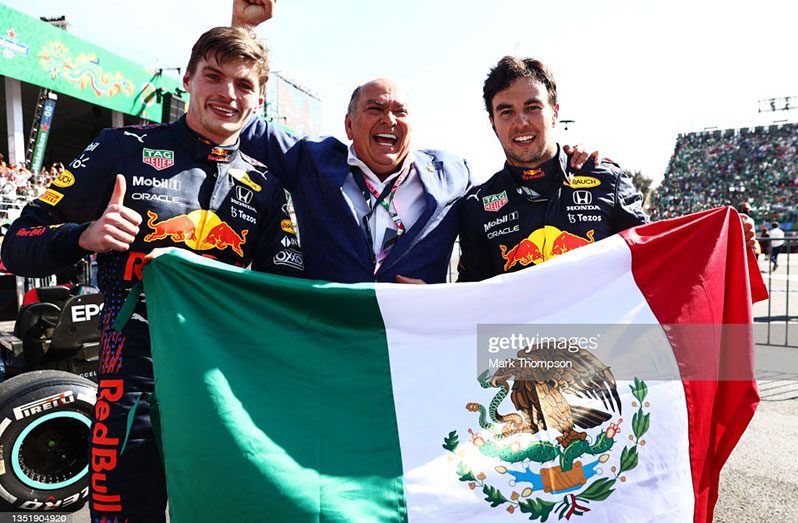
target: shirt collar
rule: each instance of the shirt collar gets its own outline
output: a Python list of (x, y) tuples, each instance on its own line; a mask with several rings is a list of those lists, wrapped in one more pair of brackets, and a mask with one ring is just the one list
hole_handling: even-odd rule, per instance
[(352, 144), (350, 144), (348, 150), (348, 156), (347, 161), (348, 165), (360, 168), (361, 170), (371, 183), (378, 187), (383, 187), (385, 183), (389, 182), (400, 175), (400, 174), (409, 170), (414, 163), (415, 158), (413, 152), (409, 150), (399, 170), (391, 174), (383, 181), (380, 180), (367, 165), (358, 158), (356, 153)]

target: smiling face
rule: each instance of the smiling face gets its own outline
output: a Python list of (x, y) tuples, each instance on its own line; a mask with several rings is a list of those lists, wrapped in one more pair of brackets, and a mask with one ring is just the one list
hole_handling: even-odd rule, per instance
[(378, 79), (361, 86), (350, 106), (350, 110), (345, 119), (345, 126), (348, 138), (352, 141), (356, 156), (382, 179), (397, 171), (406, 157), (410, 147), (411, 129), (408, 110), (408, 98), (392, 80)]
[(554, 157), (557, 147), (553, 131), (557, 121), (559, 104), (551, 105), (546, 87), (540, 82), (530, 77), (522, 77), (512, 82), (509, 87), (496, 93), (492, 101), (492, 114), (490, 121), (505, 153), (508, 163), (516, 167), (533, 168)]
[(191, 95), (186, 118), (188, 126), (196, 132), (217, 145), (230, 145), (235, 143), (241, 130), (251, 115), (263, 102), (262, 91), (257, 72), (253, 67), (253, 63), (245, 60), (235, 60), (219, 63), (215, 55), (198, 61), (193, 73), (186, 73), (183, 78), (184, 87)]

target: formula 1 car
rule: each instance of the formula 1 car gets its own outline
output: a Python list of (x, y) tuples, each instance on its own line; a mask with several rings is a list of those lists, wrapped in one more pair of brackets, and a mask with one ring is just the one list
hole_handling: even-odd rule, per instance
[(21, 306), (12, 333), (0, 332), (0, 483), (0, 511), (77, 511), (88, 500), (89, 462), (88, 445), (96, 393), (96, 366), (99, 349), (99, 319), (104, 297), (96, 288), (88, 285), (79, 285), (72, 287), (41, 287), (34, 290), (38, 301)]

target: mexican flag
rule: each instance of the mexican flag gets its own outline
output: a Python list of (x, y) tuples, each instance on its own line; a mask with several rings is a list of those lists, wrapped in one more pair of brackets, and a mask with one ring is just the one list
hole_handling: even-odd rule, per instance
[(711, 521), (720, 470), (751, 418), (759, 400), (752, 376), (751, 302), (766, 297), (753, 254), (746, 251), (738, 214), (729, 207), (647, 225), (578, 249), (531, 268), (478, 283), (435, 285), (362, 284), (348, 285), (283, 278), (247, 271), (177, 251), (157, 258), (144, 269), (171, 518), (172, 522), (235, 521), (313, 522), (672, 521)]

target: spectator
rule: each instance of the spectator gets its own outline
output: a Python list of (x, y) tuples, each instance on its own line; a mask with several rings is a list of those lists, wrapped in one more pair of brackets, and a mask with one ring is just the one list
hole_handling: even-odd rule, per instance
[(774, 221), (771, 229), (769, 232), (771, 247), (770, 260), (775, 271), (778, 267), (778, 263), (777, 258), (784, 244), (784, 231), (780, 228), (779, 223)]
[(768, 229), (767, 225), (762, 224), (760, 228), (759, 237), (760, 237), (759, 242), (761, 246), (761, 254), (765, 255), (766, 260), (770, 252), (770, 245)]
[(759, 129), (754, 132), (733, 130), (693, 133), (679, 136), (664, 179), (653, 195), (650, 213), (654, 219), (668, 218), (719, 206), (742, 198), (753, 205), (749, 215), (757, 221), (765, 220), (790, 221), (798, 201), (798, 123)]

